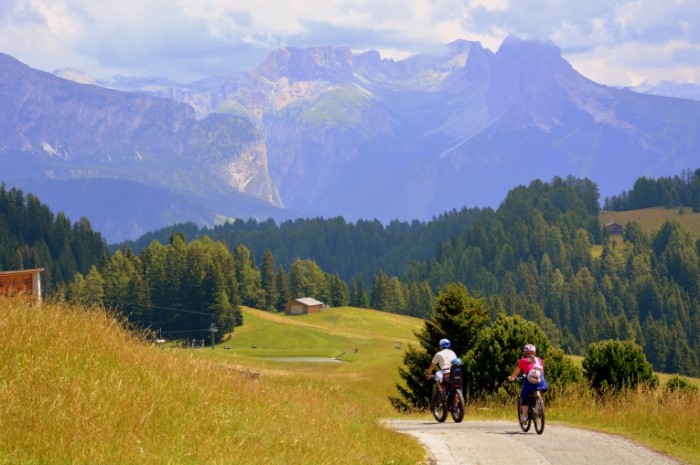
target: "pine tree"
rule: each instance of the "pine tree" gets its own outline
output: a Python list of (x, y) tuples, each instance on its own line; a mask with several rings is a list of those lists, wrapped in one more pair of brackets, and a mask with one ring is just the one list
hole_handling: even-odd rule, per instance
[(274, 258), (270, 249), (267, 248), (263, 256), (261, 268), (261, 283), (265, 301), (264, 310), (273, 311), (276, 307), (279, 300), (279, 293), (277, 287), (276, 279)]
[(290, 287), (289, 278), (282, 266), (280, 266), (276, 275), (276, 285), (278, 292), (278, 300), (276, 306), (276, 310), (281, 311), (286, 303), (292, 300)]
[(308, 259), (297, 259), (292, 262), (290, 273), (290, 286), (292, 298), (311, 297), (321, 301), (329, 301), (330, 294), (326, 276), (315, 261)]
[(330, 277), (330, 304), (334, 307), (347, 306), (349, 302), (348, 290), (347, 286), (337, 273), (336, 273)]
[(439, 342), (443, 337), (451, 340), (453, 350), (460, 356), (464, 354), (476, 343), (478, 336), (488, 321), (488, 312), (485, 307), (483, 299), (472, 297), (464, 285), (450, 282), (438, 297), (430, 320), (426, 321), (422, 330), (416, 333), (420, 348), (409, 344), (404, 356), (404, 366), (399, 368), (399, 375), (405, 384), (396, 384), (400, 397), (390, 397), (393, 406), (399, 410), (423, 409), (427, 407), (432, 389), (432, 384), (425, 379), (425, 371), (439, 347)]
[(259, 295), (258, 291), (261, 287), (261, 274), (249, 249), (240, 243), (235, 248), (233, 253), (236, 273), (236, 280), (238, 284), (238, 294), (243, 304), (255, 307), (259, 307)]

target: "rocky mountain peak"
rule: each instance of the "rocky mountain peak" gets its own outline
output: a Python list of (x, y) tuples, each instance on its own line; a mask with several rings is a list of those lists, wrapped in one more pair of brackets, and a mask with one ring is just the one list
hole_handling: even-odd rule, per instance
[(552, 43), (521, 39), (515, 36), (509, 36), (497, 51), (493, 60), (489, 88), (492, 114), (504, 114), (503, 124), (515, 127), (535, 126), (546, 131), (561, 123), (562, 118), (561, 113), (562, 109), (571, 105), (571, 96), (572, 88), (577, 87), (579, 91), (589, 93), (591, 86), (598, 88), (602, 87), (588, 81), (572, 68), (570, 64), (562, 58), (560, 49)]
[[(553, 77), (560, 75), (565, 75), (574, 72), (570, 64), (562, 58), (560, 49), (550, 42), (543, 42), (521, 39), (514, 36), (508, 36), (496, 53), (496, 59), (494, 65), (495, 77), (510, 83), (509, 87), (514, 87), (518, 88), (527, 85), (549, 86)], [(512, 86), (513, 82), (518, 85)]]
[[(5, 178), (33, 177), (44, 183), (47, 177), (81, 180), (112, 177), (178, 191), (174, 193), (206, 204), (208, 210), (227, 216), (285, 217), (307, 215), (342, 216), (351, 221), (361, 218), (421, 220), (449, 209), (470, 205), (496, 205), (512, 186), (554, 176), (587, 176), (599, 185), (603, 194), (616, 194), (630, 186), (639, 175), (673, 175), (679, 166), (694, 166), (699, 139), (687, 136), (700, 132), (700, 102), (652, 96), (610, 88), (586, 79), (565, 61), (556, 45), (510, 36), (495, 53), (476, 42), (460, 41), (395, 62), (374, 51), (355, 54), (345, 47), (284, 48), (273, 53), (255, 70), (165, 93), (173, 82), (121, 79), (110, 86), (138, 87), (130, 94), (67, 81), (32, 69), (0, 53), (0, 150)], [(197, 119), (192, 108), (172, 99), (202, 108)], [(170, 99), (144, 96), (147, 87), (156, 94)]]
[(345, 82), (353, 76), (353, 55), (350, 49), (346, 47), (336, 47), (326, 46), (324, 47), (304, 48), (287, 47), (274, 52), (255, 70), (258, 74), (271, 80), (278, 80), (284, 76), (291, 82), (319, 80), (325, 80), (331, 82)]

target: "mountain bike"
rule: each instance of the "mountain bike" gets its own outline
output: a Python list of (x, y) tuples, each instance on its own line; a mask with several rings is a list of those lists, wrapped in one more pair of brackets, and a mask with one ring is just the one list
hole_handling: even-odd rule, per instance
[[(536, 434), (542, 434), (545, 426), (545, 409), (543, 399), (541, 394), (541, 390), (535, 390), (530, 393), (527, 400), (528, 407), (527, 422), (521, 422), (521, 406), (522, 406), (520, 393), (518, 393), (517, 400), (517, 418), (521, 428), (525, 432), (529, 431), (533, 423), (534, 423)], [(525, 376), (519, 376), (515, 379), (521, 384), (528, 381)]]
[[(454, 365), (451, 370), (451, 376), (443, 382), (443, 391), (441, 392), (436, 381), (431, 395), (430, 408), (435, 419), (439, 422), (445, 422), (449, 411), (455, 423), (461, 423), (465, 414), (465, 401), (462, 389), (462, 385), (461, 366), (456, 368)], [(430, 378), (435, 379), (435, 374)]]

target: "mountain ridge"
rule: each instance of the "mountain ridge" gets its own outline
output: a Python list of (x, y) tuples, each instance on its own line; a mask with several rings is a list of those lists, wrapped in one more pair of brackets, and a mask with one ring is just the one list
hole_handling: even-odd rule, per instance
[[(246, 119), (224, 114), (213, 114), (198, 120), (191, 106), (175, 100), (136, 93), (117, 91), (90, 84), (78, 84), (41, 71), (33, 70), (6, 55), (0, 55), (0, 101), (4, 103), (0, 113), (0, 156), (6, 168), (1, 180), (27, 183), (27, 178), (63, 180), (109, 179), (125, 181), (124, 188), (133, 182), (172, 192), (173, 198), (187, 196), (196, 204), (209, 204), (195, 215), (200, 225), (202, 212), (210, 210), (225, 216), (237, 217), (237, 210), (244, 214), (255, 214), (253, 206), (260, 198), (271, 207), (282, 208), (282, 202), (275, 187), (268, 177), (266, 151), (257, 129)], [(52, 190), (53, 195), (61, 196), (60, 191)], [(98, 214), (100, 209), (107, 206), (95, 206)], [(144, 229), (135, 224), (133, 230)]]
[[(700, 130), (700, 102), (640, 94), (597, 84), (576, 71), (562, 56), (557, 45), (509, 36), (494, 53), (477, 42), (457, 40), (439, 50), (393, 61), (372, 50), (356, 54), (346, 47), (283, 48), (272, 53), (254, 70), (182, 85), (163, 79), (112, 79), (121, 92), (101, 97), (95, 86), (72, 87), (44, 86), (41, 91), (54, 96), (36, 100), (54, 105), (51, 111), (63, 115), (63, 127), (46, 115), (15, 109), (27, 121), (22, 124), (5, 110), (6, 134), (0, 133), (0, 156), (7, 156), (8, 142), (17, 156), (31, 153), (44, 176), (68, 178), (104, 176), (160, 185), (190, 198), (225, 217), (240, 217), (243, 212), (262, 219), (267, 215), (277, 220), (295, 216), (343, 216), (347, 219), (424, 220), (454, 208), (498, 205), (510, 189), (537, 179), (572, 176), (594, 180), (605, 196), (620, 194), (640, 176), (671, 176), (696, 164), (693, 155), (700, 149), (697, 135)], [(236, 208), (242, 197), (223, 199), (233, 191), (276, 208), (271, 211)], [(59, 141), (28, 137), (21, 145), (16, 132), (38, 127)], [(92, 149), (75, 148), (43, 122), (55, 124)], [(79, 109), (80, 95), (88, 95), (110, 111), (96, 112), (97, 103)], [(22, 95), (31, 94), (20, 82), (0, 85)], [(87, 157), (89, 167), (70, 164), (76, 154)], [(140, 164), (139, 157), (150, 157), (151, 165)], [(109, 157), (121, 157), (116, 170)], [(66, 89), (75, 90), (79, 97), (66, 96)], [(0, 77), (8, 74), (0, 59)]]

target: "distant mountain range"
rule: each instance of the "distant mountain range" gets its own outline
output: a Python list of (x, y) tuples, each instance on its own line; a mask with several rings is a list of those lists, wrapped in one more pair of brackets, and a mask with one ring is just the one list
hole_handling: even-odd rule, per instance
[(631, 87), (629, 90), (642, 93), (663, 96), (681, 98), (687, 99), (700, 100), (700, 85), (689, 83), (680, 83), (668, 81), (662, 81), (655, 84), (645, 83), (638, 86)]
[(645, 94), (600, 85), (579, 74), (562, 57), (556, 45), (508, 37), (495, 54), (475, 42), (459, 41), (446, 45), (440, 53), (416, 55), (400, 61), (382, 59), (377, 51), (355, 54), (343, 47), (287, 48), (275, 51), (253, 71), (184, 84), (161, 78), (114, 78), (96, 81), (75, 70), (62, 70), (55, 75), (31, 69), (6, 55), (0, 55), (0, 181), (42, 194), (42, 201), (76, 219), (84, 215), (112, 242), (139, 237), (140, 233), (190, 219), (203, 226), (229, 218), (288, 219), (303, 216), (343, 216), (347, 219), (425, 220), (453, 208), (498, 205), (510, 189), (533, 180), (572, 175), (597, 182), (603, 198), (630, 189), (639, 176), (673, 176), (688, 168), (698, 168), (700, 141), (700, 101)]

